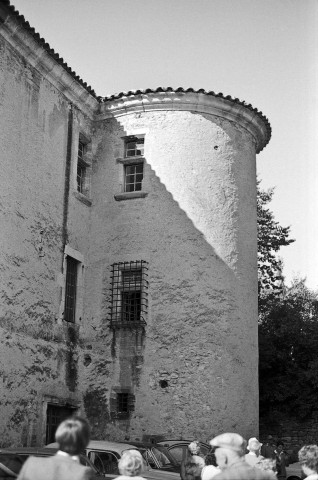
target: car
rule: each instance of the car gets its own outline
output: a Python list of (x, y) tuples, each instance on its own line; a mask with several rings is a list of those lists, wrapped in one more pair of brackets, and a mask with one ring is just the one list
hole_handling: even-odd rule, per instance
[[(12, 471), (13, 475), (10, 476), (16, 477), (19, 472), (23, 464), (29, 456), (43, 457), (52, 456), (56, 454), (58, 448), (48, 448), (26, 447), (12, 447), (8, 448), (0, 449), (0, 462)], [(88, 457), (83, 454), (79, 455), (81, 465), (89, 467), (95, 472), (95, 476), (96, 480), (100, 480), (104, 479), (104, 478)]]
[[(122, 442), (118, 442), (99, 440), (91, 440), (85, 450), (85, 453), (88, 458), (102, 475), (108, 479), (113, 479), (119, 475), (118, 466), (118, 461), (125, 450), (135, 449), (139, 450), (136, 445)], [(154, 469), (153, 470), (145, 458), (145, 468), (142, 474), (143, 477), (149, 480), (180, 480), (180, 476), (179, 473), (168, 471), (163, 471)], [(47, 445), (49, 448), (53, 446), (57, 449), (57, 443)]]
[(287, 476), (286, 480), (300, 480), (304, 478), (305, 476), (302, 471), (301, 465), (300, 462), (295, 462), (286, 467), (286, 472)]
[[(186, 453), (188, 446), (193, 440), (186, 440), (182, 439), (172, 440), (168, 439), (157, 442), (157, 444), (165, 447), (174, 458), (177, 463), (181, 465), (182, 460), (184, 460), (186, 456)], [(210, 446), (206, 443), (199, 441), (200, 449), (201, 452), (205, 457), (210, 450)]]
[(180, 465), (165, 447), (161, 445), (155, 443), (135, 441), (129, 441), (129, 444), (134, 445), (142, 454), (147, 463), (154, 469), (177, 472), (180, 473)]

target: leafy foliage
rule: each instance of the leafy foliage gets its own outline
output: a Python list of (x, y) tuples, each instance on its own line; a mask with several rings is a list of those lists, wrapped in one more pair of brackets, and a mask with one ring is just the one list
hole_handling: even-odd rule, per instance
[(318, 293), (310, 290), (305, 284), (305, 279), (295, 279), (290, 287), (284, 286), (283, 269), (282, 261), (276, 256), (281, 247), (291, 244), (294, 240), (289, 238), (290, 232), (290, 227), (282, 227), (275, 221), (274, 216), (268, 206), (274, 194), (274, 189), (262, 190), (258, 182), (257, 212), (258, 216), (258, 262), (259, 284), (259, 376), (260, 398), (260, 416), (268, 421), (279, 420), (284, 416), (295, 417), (299, 419), (307, 417), (312, 411), (317, 410), (318, 386)]
[(271, 415), (275, 412), (283, 412), (292, 416), (305, 417), (317, 408), (318, 388), (318, 359), (317, 355), (318, 337), (318, 294), (308, 289), (303, 279), (296, 279), (290, 288), (284, 287), (281, 293), (275, 295), (271, 293), (263, 298), (264, 304), (259, 316), (259, 352), (260, 416), (266, 416)]
[(281, 247), (291, 244), (294, 240), (289, 238), (290, 232), (290, 227), (282, 227), (279, 223), (275, 221), (273, 213), (267, 206), (272, 199), (274, 192), (274, 188), (263, 190), (260, 187), (260, 182), (257, 183), (257, 208), (258, 230), (258, 272), (259, 294), (262, 295), (270, 291), (280, 290), (283, 281), (282, 270), (282, 262), (276, 255)]

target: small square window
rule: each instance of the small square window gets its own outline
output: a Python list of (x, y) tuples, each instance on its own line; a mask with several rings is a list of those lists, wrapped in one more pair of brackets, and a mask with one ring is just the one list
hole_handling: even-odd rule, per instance
[(126, 165), (124, 168), (124, 176), (125, 174), (124, 183), (124, 191), (127, 192), (131, 192), (140, 191), (142, 190), (143, 170), (143, 163), (137, 163), (139, 164), (134, 164)]
[(144, 155), (144, 138), (134, 137), (130, 137), (126, 139), (125, 146), (125, 158), (129, 157), (142, 156)]

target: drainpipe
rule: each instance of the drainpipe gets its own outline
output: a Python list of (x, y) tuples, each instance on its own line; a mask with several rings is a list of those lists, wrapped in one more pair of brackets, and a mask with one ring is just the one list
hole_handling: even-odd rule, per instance
[(65, 173), (64, 192), (63, 207), (63, 213), (62, 236), (62, 250), (63, 248), (62, 257), (62, 270), (63, 272), (64, 257), (65, 247), (68, 241), (68, 232), (67, 228), (68, 220), (69, 202), (70, 184), (72, 152), (73, 128), (73, 105), (70, 103), (68, 106), (68, 118), (67, 141), (67, 149), (66, 154)]

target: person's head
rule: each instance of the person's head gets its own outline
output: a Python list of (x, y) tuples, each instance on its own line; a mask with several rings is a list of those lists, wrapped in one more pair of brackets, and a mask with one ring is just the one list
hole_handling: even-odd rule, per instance
[(127, 450), (123, 452), (122, 456), (119, 461), (118, 466), (119, 471), (121, 475), (132, 476), (132, 477), (137, 476), (143, 471), (144, 465), (143, 459), (141, 453), (136, 450)]
[(284, 443), (282, 441), (278, 441), (276, 445), (276, 449), (278, 453), (281, 453), (283, 451), (284, 447)]
[(260, 469), (263, 470), (268, 470), (274, 472), (276, 475), (277, 473), (276, 464), (276, 460), (268, 458), (262, 458), (262, 459), (258, 461), (255, 465), (255, 467)]
[(298, 457), (301, 464), (302, 469), (306, 476), (307, 476), (314, 473), (318, 473), (318, 446), (316, 445), (307, 445), (302, 447), (298, 453)]
[(198, 441), (192, 441), (188, 446), (188, 450), (191, 455), (199, 455), (200, 451), (200, 445)]
[(62, 422), (58, 427), (55, 434), (55, 438), (60, 450), (65, 452), (71, 455), (77, 455), (84, 450), (88, 443), (89, 443), (90, 429), (87, 421), (79, 417), (72, 417)]
[(242, 436), (236, 433), (225, 433), (216, 437), (209, 442), (212, 447), (216, 447), (215, 451), (216, 461), (218, 465), (221, 469), (227, 468), (244, 455), (246, 447), (246, 442)]
[[(200, 480), (201, 476), (201, 472), (204, 465), (204, 462), (202, 458), (201, 460), (203, 461), (203, 465), (199, 465), (196, 461), (190, 459), (186, 462), (185, 467), (186, 476), (187, 480)], [(192, 457), (195, 458), (195, 457), (196, 456)]]
[(259, 454), (260, 449), (262, 445), (257, 439), (258, 438), (252, 437), (254, 438), (250, 438), (248, 442), (247, 449), (248, 450), (253, 453), (258, 454)]

